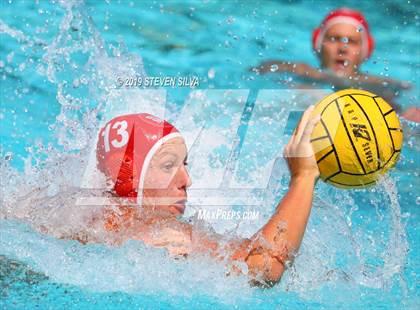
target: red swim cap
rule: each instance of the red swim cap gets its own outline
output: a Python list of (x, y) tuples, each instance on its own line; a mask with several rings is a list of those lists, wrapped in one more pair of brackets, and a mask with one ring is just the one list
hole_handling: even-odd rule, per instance
[(113, 182), (114, 190), (117, 195), (121, 197), (126, 197), (137, 198), (137, 203), (141, 204), (142, 197), (141, 192), (143, 188), (144, 180), (147, 169), (153, 156), (162, 144), (170, 139), (181, 136), (177, 129), (169, 123), (159, 118), (149, 114), (142, 113), (140, 114), (135, 114), (119, 116), (111, 120), (100, 130), (98, 140), (96, 156), (99, 170), (103, 172), (109, 180)]
[(319, 52), (321, 49), (322, 42), (325, 34), (332, 25), (340, 23), (349, 24), (353, 25), (359, 29), (362, 35), (362, 55), (364, 59), (369, 58), (374, 48), (374, 41), (369, 31), (369, 27), (367, 21), (361, 12), (347, 8), (343, 7), (329, 13), (324, 19), (321, 24), (318, 28), (314, 29), (312, 37), (312, 43), (313, 49)]

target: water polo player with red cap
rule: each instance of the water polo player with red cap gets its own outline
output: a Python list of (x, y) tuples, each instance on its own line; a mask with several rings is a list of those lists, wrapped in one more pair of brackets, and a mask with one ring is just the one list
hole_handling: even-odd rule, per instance
[(312, 42), (312, 47), (318, 54), (321, 60), (321, 66), (332, 70), (338, 74), (350, 76), (358, 71), (359, 67), (363, 61), (370, 57), (374, 48), (374, 41), (369, 29), (368, 23), (365, 18), (360, 12), (346, 8), (341, 8), (328, 14), (322, 22), (320, 26), (313, 31)]
[[(184, 140), (176, 128), (169, 123), (149, 114), (135, 114), (119, 116), (109, 121), (99, 132), (97, 151), (98, 168), (105, 176), (112, 187), (114, 196), (125, 198), (122, 205), (106, 206), (103, 223), (108, 233), (118, 235), (118, 243), (133, 239), (140, 240), (149, 245), (166, 248), (171, 254), (184, 256), (194, 253), (208, 253), (220, 260), (231, 262), (231, 267), (234, 272), (246, 273), (255, 284), (272, 285), (279, 280), (286, 266), (286, 261), (292, 260), (301, 243), (312, 205), (313, 190), (319, 173), (310, 142), (310, 136), (320, 117), (311, 118), (312, 106), (304, 113), (292, 138), (284, 150), (291, 176), (289, 191), (278, 205), (273, 215), (261, 229), (250, 238), (222, 241), (223, 237), (181, 220), (179, 216), (183, 214), (186, 206), (187, 190), (192, 183), (186, 168), (187, 150)], [(247, 264), (247, 270), (241, 270), (232, 262), (241, 261)]]
[[(361, 12), (343, 7), (331, 12), (324, 18), (319, 27), (314, 30), (312, 36), (312, 47), (320, 61), (320, 69), (312, 67), (304, 63), (298, 63), (274, 60), (265, 62), (251, 70), (258, 73), (281, 72), (290, 72), (302, 77), (333, 86), (334, 89), (359, 88), (371, 91), (386, 99), (398, 112), (399, 108), (394, 102), (395, 97), (399, 90), (410, 88), (410, 83), (366, 74), (360, 72), (360, 67), (372, 54), (375, 44), (367, 20)], [(412, 107), (400, 115), (412, 121), (420, 122), (420, 109)]]
[[(99, 134), (97, 149), (98, 168), (113, 182), (113, 189), (116, 195), (123, 197), (132, 198), (137, 204), (141, 205), (144, 199), (148, 201), (150, 193), (150, 189), (145, 181), (147, 171), (156, 168), (152, 161), (160, 147), (172, 139), (183, 141), (182, 136), (174, 126), (167, 122), (149, 114), (143, 113), (116, 117), (102, 128)], [(166, 170), (169, 171), (180, 166), (184, 163), (185, 158), (171, 157), (163, 163)], [(179, 194), (173, 193), (174, 198), (178, 199), (172, 202), (176, 204), (185, 200), (184, 193)], [(156, 189), (166, 188), (168, 184), (152, 184), (151, 188)], [(154, 200), (151, 204), (156, 204)], [(188, 175), (185, 170), (186, 177)], [(186, 150), (184, 152), (186, 156)]]
[(145, 209), (152, 210), (158, 208), (160, 212), (166, 211), (176, 215), (184, 213), (186, 198), (186, 189), (191, 182), (185, 167), (186, 155), (186, 148), (181, 135), (173, 125), (150, 114), (143, 113), (120, 116), (113, 119), (102, 128), (99, 133), (96, 156), (99, 170), (104, 173), (113, 188), (112, 192), (118, 197), (126, 198), (124, 202), (130, 206), (120, 206), (117, 213), (113, 210), (108, 210), (106, 216), (106, 229), (118, 232), (121, 228), (118, 223), (120, 218), (129, 218), (133, 213), (132, 205), (141, 205)]

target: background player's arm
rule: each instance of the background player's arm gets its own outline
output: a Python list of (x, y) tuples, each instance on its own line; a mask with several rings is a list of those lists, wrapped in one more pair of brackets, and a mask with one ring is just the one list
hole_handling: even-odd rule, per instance
[(276, 60), (272, 60), (263, 63), (256, 67), (251, 68), (250, 71), (262, 74), (273, 72), (281, 73), (282, 72), (289, 72), (301, 77), (310, 79), (332, 85), (338, 89), (353, 88), (361, 88), (378, 94), (391, 104), (398, 113), (402, 108), (394, 101), (397, 93), (402, 90), (411, 88), (411, 84), (406, 81), (402, 81), (370, 75), (360, 73), (354, 76), (339, 76), (334, 73), (320, 69), (318, 69), (304, 63), (296, 63)]
[(259, 66), (250, 68), (250, 71), (255, 72), (261, 74), (273, 72), (281, 73), (282, 72), (290, 72), (300, 76), (305, 76), (314, 79), (321, 79), (326, 78), (326, 75), (319, 69), (310, 66), (304, 63), (297, 63), (285, 61), (275, 60), (272, 60), (261, 63)]
[(275, 72), (290, 72), (300, 76), (322, 81), (325, 82), (330, 83), (336, 86), (346, 87), (359, 86), (363, 85), (368, 88), (374, 88), (377, 90), (383, 90), (390, 87), (397, 90), (400, 89), (407, 89), (411, 88), (411, 84), (406, 81), (402, 81), (360, 73), (353, 77), (344, 76), (344, 77), (313, 67), (304, 63), (297, 63), (278, 60), (271, 60), (261, 63), (258, 67), (253, 67), (249, 70), (260, 74)]

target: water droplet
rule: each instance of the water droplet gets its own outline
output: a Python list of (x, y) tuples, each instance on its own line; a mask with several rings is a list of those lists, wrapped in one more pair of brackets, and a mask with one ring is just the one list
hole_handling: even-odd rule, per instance
[(235, 18), (231, 16), (229, 16), (226, 21), (228, 24), (233, 24), (235, 22)]
[(214, 79), (215, 75), (215, 70), (214, 68), (210, 68), (208, 72), (208, 78), (210, 79)]
[(14, 52), (12, 52), (8, 54), (6, 58), (8, 63), (12, 62), (14, 56)]
[(88, 78), (84, 75), (82, 75), (79, 80), (80, 80), (80, 83), (86, 85), (88, 84)]
[(270, 71), (272, 72), (276, 72), (279, 68), (277, 64), (273, 64), (272, 66), (271, 64)]
[(6, 154), (4, 158), (6, 161), (10, 161), (12, 159), (13, 155), (11, 152), (10, 152), (6, 153)]
[(73, 86), (74, 88), (78, 88), (80, 85), (80, 80), (79, 79), (75, 79), (73, 82)]

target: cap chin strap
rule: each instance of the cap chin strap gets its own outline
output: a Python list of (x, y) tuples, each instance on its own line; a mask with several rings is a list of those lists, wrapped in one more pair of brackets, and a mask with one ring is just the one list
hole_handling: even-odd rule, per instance
[(163, 137), (157, 141), (149, 151), (146, 156), (141, 170), (141, 173), (137, 190), (137, 205), (142, 206), (143, 196), (144, 180), (151, 160), (161, 145), (168, 141), (169, 140), (175, 138), (182, 138), (182, 137), (181, 133), (177, 132), (173, 132)]

